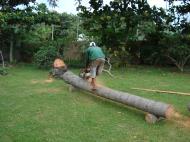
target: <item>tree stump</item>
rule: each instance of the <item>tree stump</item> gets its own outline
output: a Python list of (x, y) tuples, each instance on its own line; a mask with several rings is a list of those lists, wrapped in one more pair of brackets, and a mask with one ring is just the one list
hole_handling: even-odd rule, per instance
[(148, 113), (145, 115), (145, 119), (147, 123), (153, 124), (157, 122), (159, 120), (157, 116), (156, 116), (152, 114)]

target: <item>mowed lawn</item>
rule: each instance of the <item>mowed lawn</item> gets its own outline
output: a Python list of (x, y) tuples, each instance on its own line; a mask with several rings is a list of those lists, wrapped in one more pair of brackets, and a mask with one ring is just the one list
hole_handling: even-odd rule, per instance
[[(48, 81), (48, 71), (39, 70), (32, 66), (20, 65), (9, 69), (9, 74), (6, 76), (0, 77), (0, 142), (190, 142), (190, 128), (170, 120), (162, 120), (155, 124), (147, 124), (144, 119), (145, 113), (139, 110), (103, 99), (81, 90), (77, 90), (73, 92), (69, 92), (69, 86), (62, 80), (58, 80)], [(140, 91), (131, 89), (135, 87), (142, 88), (166, 90), (182, 92), (190, 92), (190, 73), (182, 73), (175, 71), (172, 69), (167, 69), (148, 67), (126, 67), (128, 68), (115, 70), (111, 73), (115, 74), (115, 78), (111, 78), (108, 74), (104, 73), (98, 78), (98, 82), (103, 85), (118, 90), (124, 91), (136, 95), (172, 104), (179, 113), (190, 118), (190, 113), (187, 109), (187, 104), (190, 103), (190, 96), (184, 96)], [(72, 70), (78, 75), (78, 69)]]

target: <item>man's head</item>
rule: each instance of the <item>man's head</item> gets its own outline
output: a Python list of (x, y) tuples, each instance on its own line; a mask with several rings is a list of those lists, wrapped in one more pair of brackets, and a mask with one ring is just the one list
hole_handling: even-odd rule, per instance
[(95, 42), (90, 42), (90, 47), (96, 46)]

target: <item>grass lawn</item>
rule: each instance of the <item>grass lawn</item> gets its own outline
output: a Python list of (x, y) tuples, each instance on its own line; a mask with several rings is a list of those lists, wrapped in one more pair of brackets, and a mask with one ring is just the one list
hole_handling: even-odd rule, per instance
[[(153, 125), (146, 123), (144, 119), (144, 112), (94, 96), (92, 94), (82, 91), (69, 92), (68, 85), (61, 80), (55, 80), (52, 82), (48, 82), (47, 79), (48, 72), (40, 70), (30, 66), (20, 66), (9, 69), (9, 76), (0, 76), (0, 142), (190, 142), (190, 128), (170, 120), (163, 120)], [(111, 78), (105, 72), (98, 78), (98, 82), (103, 85), (113, 88), (113, 89), (125, 91), (143, 97), (161, 101), (172, 104), (182, 115), (190, 117), (190, 113), (187, 109), (187, 104), (190, 103), (190, 96), (183, 96), (168, 94), (161, 94), (150, 92), (139, 91), (130, 89), (134, 87), (154, 89), (167, 90), (182, 92), (190, 92), (190, 74), (176, 72), (170, 69), (164, 69), (148, 67), (132, 67), (124, 69), (114, 70), (113, 73), (117, 78)], [(77, 73), (77, 69), (72, 71)]]

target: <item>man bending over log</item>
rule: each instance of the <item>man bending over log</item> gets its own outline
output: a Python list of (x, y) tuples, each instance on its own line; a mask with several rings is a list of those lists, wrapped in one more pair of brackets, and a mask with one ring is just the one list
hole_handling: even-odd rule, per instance
[(86, 68), (90, 68), (90, 76), (92, 80), (91, 82), (92, 88), (92, 90), (96, 90), (96, 76), (100, 75), (102, 73), (105, 61), (105, 56), (101, 48), (97, 46), (96, 45), (94, 42), (91, 42), (90, 45), (85, 52), (86, 56)]

